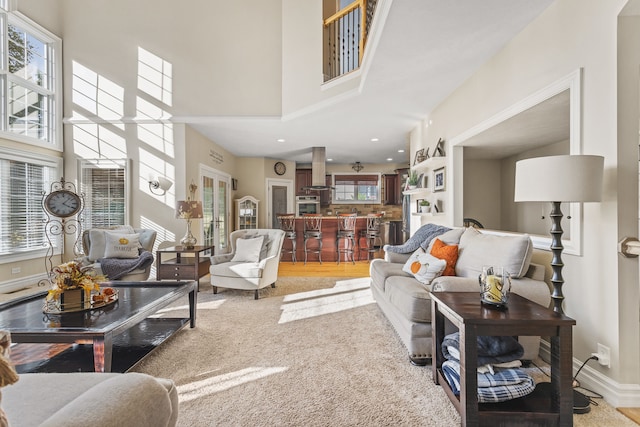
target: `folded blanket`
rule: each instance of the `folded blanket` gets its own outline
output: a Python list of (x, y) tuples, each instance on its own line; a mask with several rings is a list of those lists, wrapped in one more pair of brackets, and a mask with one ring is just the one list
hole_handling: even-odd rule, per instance
[[(509, 362), (519, 359), (524, 355), (524, 349), (520, 343), (512, 336), (478, 336), (477, 341), (478, 365), (495, 364)], [(456, 332), (445, 336), (442, 345), (442, 351), (445, 358), (450, 359), (459, 360), (459, 354), (457, 358), (449, 353), (449, 348), (459, 349), (459, 332)]]
[(388, 252), (401, 253), (411, 253), (420, 247), (426, 250), (426, 249), (433, 238), (451, 229), (446, 227), (430, 223), (428, 223), (419, 228), (403, 245), (384, 245), (383, 249)]
[[(495, 374), (495, 368), (518, 368), (522, 366), (522, 361), (518, 360), (508, 362), (491, 364), (478, 365), (477, 371), (480, 373), (488, 373)], [(460, 354), (459, 349), (448, 345), (447, 350), (450, 356), (449, 360), (460, 361)]]
[(103, 274), (110, 280), (118, 280), (123, 276), (137, 269), (145, 269), (153, 263), (154, 259), (152, 253), (143, 249), (139, 249), (139, 257), (130, 259), (116, 258), (102, 258), (98, 259)]
[[(497, 370), (496, 374), (477, 374), (478, 388), (478, 403), (492, 403), (501, 402), (525, 396), (533, 392), (535, 388), (535, 384), (532, 378), (521, 369), (517, 368)], [(454, 394), (459, 396), (460, 392), (460, 364), (454, 361), (445, 361), (442, 366), (442, 371)]]

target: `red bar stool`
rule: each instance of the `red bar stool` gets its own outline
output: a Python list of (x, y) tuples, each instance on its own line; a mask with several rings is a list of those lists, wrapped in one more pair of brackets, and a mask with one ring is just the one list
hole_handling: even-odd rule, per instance
[(291, 248), (289, 249), (285, 248), (285, 244), (284, 243), (281, 252), (281, 259), (283, 254), (291, 254), (291, 259), (294, 265), (296, 262), (297, 236), (295, 228), (295, 214), (277, 214), (277, 218), (281, 229), (285, 231), (284, 242), (291, 241)]
[[(360, 231), (359, 240), (359, 253), (366, 252), (368, 262), (371, 258), (375, 258), (375, 252), (383, 247), (382, 231), (381, 228), (383, 215), (378, 213), (372, 213), (367, 215), (367, 228)], [(365, 241), (365, 245), (360, 244), (363, 238)], [(378, 244), (377, 249), (376, 248), (376, 243)]]
[[(305, 265), (306, 265), (308, 253), (314, 253), (318, 254), (318, 261), (322, 264), (321, 256), (322, 246), (322, 234), (321, 227), (323, 218), (321, 214), (304, 214), (303, 217), (304, 230), (303, 234), (304, 238)], [(317, 240), (317, 245), (315, 248), (309, 249), (307, 245), (309, 240)]]
[[(351, 214), (338, 214), (337, 217), (337, 225), (338, 223), (336, 241), (337, 263), (340, 263), (341, 254), (345, 254), (345, 261), (347, 261), (350, 255), (353, 264), (355, 264), (354, 254), (356, 245), (355, 236), (355, 228), (357, 217), (357, 213)], [(341, 247), (341, 239), (344, 243), (345, 246)]]

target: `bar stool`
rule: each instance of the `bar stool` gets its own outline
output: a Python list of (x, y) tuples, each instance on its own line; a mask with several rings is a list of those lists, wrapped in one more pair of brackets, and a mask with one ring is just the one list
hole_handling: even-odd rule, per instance
[(277, 217), (279, 224), (281, 230), (285, 231), (284, 242), (288, 241), (287, 240), (291, 242), (291, 248), (289, 249), (285, 248), (285, 244), (284, 243), (281, 252), (281, 259), (283, 254), (290, 253), (293, 264), (297, 263), (296, 262), (297, 236), (295, 228), (295, 214), (277, 214)]
[[(337, 263), (340, 263), (341, 254), (344, 253), (346, 262), (350, 256), (353, 264), (355, 264), (354, 254), (356, 245), (355, 236), (355, 228), (357, 217), (357, 213), (351, 214), (337, 214), (337, 225), (338, 223), (336, 241)], [(344, 247), (339, 246), (342, 239), (344, 242)]]
[[(382, 214), (376, 213), (367, 214), (367, 228), (360, 231), (359, 240), (359, 252), (366, 252), (368, 261), (372, 258), (377, 250), (376, 247), (376, 243), (379, 244), (378, 248), (383, 247), (383, 242), (381, 229), (382, 219)], [(365, 245), (360, 244), (363, 238), (365, 241)]]
[[(323, 218), (321, 214), (303, 214), (303, 222), (304, 226), (303, 228), (305, 260), (304, 261), (305, 265), (306, 265), (308, 253), (314, 253), (318, 254), (318, 261), (322, 264), (321, 256), (322, 246), (322, 234), (321, 227)], [(315, 249), (309, 249), (306, 243), (310, 240), (317, 240), (317, 245)]]

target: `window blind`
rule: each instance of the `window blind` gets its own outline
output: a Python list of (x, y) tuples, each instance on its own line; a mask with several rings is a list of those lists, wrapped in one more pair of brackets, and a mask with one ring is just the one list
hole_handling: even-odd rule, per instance
[[(51, 182), (57, 180), (57, 165), (55, 161), (29, 161), (19, 160), (20, 156), (13, 155), (0, 151), (0, 213), (2, 220), (0, 224), (0, 255), (6, 255), (43, 249), (48, 242), (45, 233), (45, 225), (47, 217), (42, 208), (43, 193), (49, 192)], [(59, 241), (55, 238), (54, 246), (59, 246)]]
[(101, 160), (86, 160), (81, 163), (81, 190), (85, 196), (84, 223), (84, 228), (105, 228), (126, 224), (126, 214), (127, 210), (125, 185), (126, 179), (126, 160)]

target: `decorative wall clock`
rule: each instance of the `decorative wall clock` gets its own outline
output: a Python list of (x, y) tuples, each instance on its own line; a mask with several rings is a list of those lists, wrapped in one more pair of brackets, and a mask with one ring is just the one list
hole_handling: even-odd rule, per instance
[(274, 170), (277, 175), (284, 175), (286, 172), (286, 165), (282, 162), (276, 162), (274, 165)]
[(50, 283), (53, 276), (53, 265), (52, 260), (56, 246), (54, 242), (61, 236), (62, 249), (64, 249), (66, 237), (68, 235), (75, 235), (75, 242), (73, 247), (74, 257), (78, 258), (82, 253), (81, 247), (82, 219), (81, 214), (84, 208), (84, 195), (77, 192), (75, 184), (67, 182), (62, 178), (58, 181), (51, 183), (50, 192), (42, 191), (42, 205), (45, 216), (43, 220), (45, 223), (45, 234), (47, 241), (48, 247), (45, 259), (45, 266), (47, 274), (47, 278), (42, 281)]

